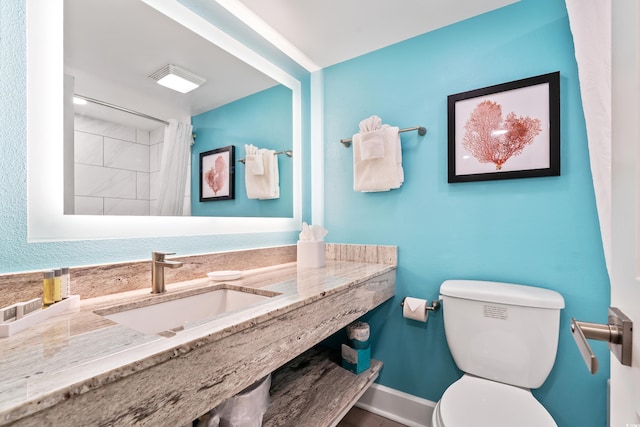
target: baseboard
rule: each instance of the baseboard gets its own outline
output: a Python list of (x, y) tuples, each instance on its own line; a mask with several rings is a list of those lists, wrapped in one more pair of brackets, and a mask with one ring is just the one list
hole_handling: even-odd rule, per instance
[(411, 395), (379, 384), (372, 384), (358, 401), (355, 406), (410, 427), (431, 427), (431, 418), (436, 402), (434, 402)]

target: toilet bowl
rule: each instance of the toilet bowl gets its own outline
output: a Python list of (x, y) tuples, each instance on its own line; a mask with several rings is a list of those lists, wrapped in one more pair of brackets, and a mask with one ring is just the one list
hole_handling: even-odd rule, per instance
[(455, 427), (462, 426), (485, 427), (556, 427), (557, 425), (551, 416), (545, 409), (534, 397), (529, 390), (465, 374), (464, 376), (449, 387), (434, 409), (432, 421), (432, 427)]
[(432, 420), (432, 427), (557, 427), (556, 423), (541, 403), (536, 400), (530, 390), (540, 387), (547, 378), (553, 367), (557, 351), (560, 311), (564, 306), (564, 300), (560, 294), (551, 290), (528, 286), (495, 282), (464, 280), (448, 280), (441, 285), (440, 292), (447, 343), (456, 364), (465, 374), (447, 388), (434, 410)]

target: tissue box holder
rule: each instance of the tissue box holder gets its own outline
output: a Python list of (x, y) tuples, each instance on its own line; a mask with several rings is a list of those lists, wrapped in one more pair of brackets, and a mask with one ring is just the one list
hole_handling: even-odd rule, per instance
[(324, 241), (297, 241), (297, 268), (318, 268), (325, 267), (325, 245)]
[(342, 344), (342, 367), (356, 374), (358, 374), (370, 368), (370, 347), (362, 349), (354, 349), (345, 344)]

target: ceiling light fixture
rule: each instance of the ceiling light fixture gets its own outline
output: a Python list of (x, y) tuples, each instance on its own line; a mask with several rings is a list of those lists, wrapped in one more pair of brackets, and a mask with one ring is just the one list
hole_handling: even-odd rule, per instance
[(198, 87), (207, 81), (205, 79), (181, 67), (172, 64), (168, 64), (161, 69), (148, 76), (156, 80), (158, 84), (159, 84), (182, 93), (187, 93)]

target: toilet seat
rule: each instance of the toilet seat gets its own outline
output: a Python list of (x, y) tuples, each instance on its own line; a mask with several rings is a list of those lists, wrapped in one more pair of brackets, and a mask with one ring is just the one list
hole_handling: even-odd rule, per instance
[(462, 378), (457, 381), (448, 388), (434, 410), (433, 421), (433, 427), (456, 427), (460, 426), (489, 427), (558, 427), (551, 416), (529, 391), (525, 389), (465, 374)]

